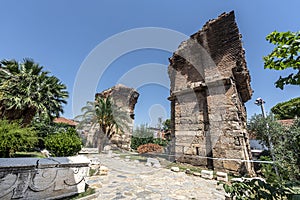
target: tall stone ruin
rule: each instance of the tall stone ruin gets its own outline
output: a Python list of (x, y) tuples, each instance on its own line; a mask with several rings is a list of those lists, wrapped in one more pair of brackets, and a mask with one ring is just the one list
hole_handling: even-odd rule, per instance
[(250, 76), (246, 65), (244, 49), (242, 47), (241, 37), (235, 19), (234, 11), (220, 15), (217, 19), (208, 21), (201, 30), (194, 34), (186, 41), (182, 42), (177, 50), (169, 60), (170, 64), (168, 70), (171, 83), (169, 100), (171, 101), (171, 122), (175, 143), (174, 154), (177, 161), (200, 166), (205, 166), (212, 169), (229, 172), (236, 174), (252, 173), (252, 165), (248, 162), (243, 161), (251, 159), (250, 149), (246, 127), (246, 112), (244, 103), (248, 101), (252, 95), (252, 90), (250, 86)]
[(135, 89), (131, 88), (128, 87), (121, 84), (119, 84), (109, 89), (105, 90), (100, 93), (95, 94), (96, 99), (98, 97), (106, 98), (111, 97), (114, 104), (117, 108), (122, 110), (124, 112), (128, 113), (129, 118), (125, 121), (128, 125), (123, 127), (124, 134), (114, 134), (111, 139), (111, 142), (119, 147), (123, 149), (129, 150), (130, 149), (132, 133), (134, 124), (134, 115), (135, 117), (134, 111), (135, 105), (137, 102), (139, 95), (139, 94)]
[[(109, 142), (113, 143), (121, 149), (130, 150), (131, 140), (134, 123), (134, 109), (138, 99), (139, 93), (134, 89), (120, 84), (96, 94), (95, 97), (107, 98), (110, 97), (116, 107), (129, 115), (127, 119), (122, 121), (128, 125), (122, 126), (124, 133), (120, 134), (114, 134)], [(98, 133), (100, 128), (94, 128), (90, 129), (87, 137), (87, 143), (95, 147), (99, 146), (98, 139), (103, 142), (105, 140), (106, 142), (107, 138), (103, 135), (100, 139), (97, 137), (100, 137)], [(119, 116), (114, 116), (117, 117)]]

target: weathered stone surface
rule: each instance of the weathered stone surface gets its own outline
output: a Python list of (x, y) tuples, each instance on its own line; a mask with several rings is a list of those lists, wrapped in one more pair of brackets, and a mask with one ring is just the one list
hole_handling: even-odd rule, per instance
[(161, 166), (160, 162), (158, 162), (160, 161), (154, 158), (147, 158), (147, 161), (145, 165), (148, 166), (150, 166), (151, 168), (151, 166), (155, 168), (160, 168)]
[[(225, 192), (222, 185), (217, 185), (218, 181), (205, 179), (195, 176), (188, 175), (183, 172), (173, 172), (169, 169), (162, 168), (158, 169), (145, 166), (143, 162), (138, 163), (130, 162), (124, 162), (123, 158), (116, 160), (112, 159), (105, 154), (99, 154), (98, 156), (102, 163), (110, 169), (110, 173), (106, 176), (99, 177), (101, 187), (96, 190), (96, 196), (88, 199), (98, 199), (102, 200), (111, 199), (122, 199), (126, 200), (132, 199), (139, 200), (150, 199), (157, 200), (162, 199), (167, 200), (183, 199), (190, 200), (194, 199), (201, 200), (225, 200)], [(168, 162), (160, 158), (161, 163), (167, 164)]]
[(175, 172), (179, 172), (180, 171), (179, 167), (171, 167), (171, 171)]
[(99, 152), (98, 148), (82, 148), (80, 152), (78, 153), (81, 154), (98, 154)]
[(240, 160), (249, 160), (251, 157), (246, 128), (246, 112), (244, 103), (250, 99), (252, 95), (252, 90), (250, 86), (250, 76), (246, 65), (245, 56), (245, 52), (242, 46), (241, 37), (235, 19), (234, 12), (221, 14), (217, 19), (208, 21), (201, 30), (191, 36), (188, 40), (181, 43), (178, 49), (169, 60), (170, 60), (168, 71), (171, 82), (169, 101), (171, 101), (171, 122), (174, 146), (173, 150), (177, 161), (189, 163), (195, 165), (202, 165), (212, 169), (236, 173), (252, 173), (252, 165), (248, 163), (234, 162), (222, 160), (214, 160), (209, 158), (230, 158)]
[(209, 179), (213, 179), (213, 171), (205, 170), (201, 170), (201, 177), (204, 178)]
[(108, 173), (109, 169), (105, 166), (100, 166), (99, 171), (99, 175), (108, 175)]
[(0, 199), (6, 200), (11, 199), (53, 199), (71, 196), (77, 193), (81, 193), (85, 191), (85, 183), (84, 179), (88, 174), (90, 161), (86, 157), (80, 156), (75, 157), (66, 157), (42, 159), (36, 158), (0, 158)]
[(193, 172), (194, 177), (195, 176), (199, 176), (200, 178), (201, 174), (202, 173), (197, 172)]
[(227, 173), (223, 172), (216, 172), (217, 180), (220, 181), (228, 182), (228, 177)]

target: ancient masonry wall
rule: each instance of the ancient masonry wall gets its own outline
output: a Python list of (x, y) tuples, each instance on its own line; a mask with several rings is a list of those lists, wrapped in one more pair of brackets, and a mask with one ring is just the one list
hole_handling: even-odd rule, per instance
[[(169, 99), (171, 102), (171, 121), (175, 143), (174, 154), (177, 161), (203, 166), (236, 174), (241, 173), (252, 173), (252, 165), (247, 162), (241, 161), (251, 159), (250, 150), (246, 128), (246, 112), (244, 103), (248, 101), (252, 95), (252, 90), (250, 86), (250, 76), (247, 68), (240, 34), (235, 20), (234, 11), (220, 15), (217, 19), (208, 21), (201, 30), (191, 36), (188, 40), (181, 43), (178, 49), (169, 60), (170, 60), (168, 71), (171, 82), (170, 95)], [(222, 160), (216, 158), (225, 158), (230, 160)], [(206, 158), (213, 157), (214, 159)]]
[(45, 200), (50, 199), (60, 199), (72, 196), (78, 193), (85, 192), (86, 183), (85, 180), (89, 173), (89, 168), (90, 160), (83, 156), (77, 156), (73, 157), (40, 158), (0, 158), (0, 199), (3, 200), (17, 199), (28, 200), (28, 199), (33, 200), (41, 199)]
[(115, 144), (119, 147), (123, 149), (129, 150), (130, 149), (132, 133), (133, 132), (134, 120), (134, 111), (135, 105), (137, 102), (139, 95), (139, 94), (135, 89), (119, 84), (109, 89), (108, 89), (96, 94), (96, 99), (98, 96), (104, 98), (111, 97), (113, 101), (117, 108), (122, 110), (123, 112), (127, 113), (128, 117), (126, 120), (120, 119), (125, 123), (128, 125), (122, 126), (123, 128), (124, 133), (122, 134), (114, 134), (112, 138), (111, 137), (111, 142)]

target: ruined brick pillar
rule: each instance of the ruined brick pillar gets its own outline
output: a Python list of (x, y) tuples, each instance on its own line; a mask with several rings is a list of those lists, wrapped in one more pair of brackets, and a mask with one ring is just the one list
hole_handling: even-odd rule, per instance
[(189, 163), (195, 165), (204, 166), (216, 170), (230, 172), (236, 174), (253, 173), (252, 164), (243, 161), (251, 159), (250, 149), (246, 127), (246, 112), (244, 103), (248, 101), (252, 95), (252, 90), (250, 86), (250, 76), (247, 68), (240, 34), (235, 20), (234, 11), (220, 15), (217, 19), (208, 21), (201, 30), (191, 36), (188, 40), (181, 43), (177, 50), (170, 59), (170, 63), (168, 71), (171, 82), (169, 101), (171, 101), (171, 123), (173, 127), (173, 132), (175, 145), (174, 152), (177, 161)]
[(123, 149), (129, 150), (130, 149), (132, 133), (133, 132), (134, 120), (134, 111), (135, 105), (137, 102), (139, 95), (139, 94), (135, 89), (131, 88), (128, 87), (121, 84), (119, 84), (109, 89), (108, 89), (96, 94), (96, 99), (99, 95), (99, 97), (106, 98), (111, 97), (112, 100), (117, 109), (121, 109), (124, 112), (128, 114), (128, 119), (123, 121), (123, 122), (128, 124), (127, 125), (122, 127), (124, 132), (123, 134), (114, 134), (112, 138), (111, 137), (111, 142), (115, 144), (119, 147)]

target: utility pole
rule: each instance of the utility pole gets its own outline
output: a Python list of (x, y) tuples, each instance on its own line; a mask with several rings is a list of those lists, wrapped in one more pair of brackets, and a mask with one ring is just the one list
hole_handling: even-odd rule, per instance
[[(272, 161), (274, 162), (274, 166), (275, 170), (277, 176), (279, 176), (279, 173), (277, 167), (275, 163), (275, 156), (273, 150), (274, 149), (273, 146), (271, 139), (271, 137), (269, 133), (269, 127), (268, 123), (266, 123), (267, 133), (268, 140), (269, 144), (270, 154), (271, 152)], [(255, 104), (261, 107), (262, 115), (265, 120), (267, 118), (264, 106), (265, 101), (261, 98), (257, 98), (255, 102)]]

